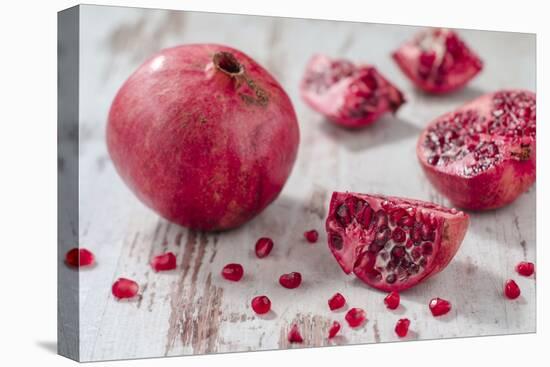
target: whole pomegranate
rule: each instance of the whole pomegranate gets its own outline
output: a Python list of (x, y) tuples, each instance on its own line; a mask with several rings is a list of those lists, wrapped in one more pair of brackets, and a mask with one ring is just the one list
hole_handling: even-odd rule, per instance
[(464, 86), (482, 70), (483, 65), (480, 59), (459, 37), (455, 32), (448, 29), (435, 28), (421, 32), (393, 53), (393, 58), (404, 73), (417, 87), (429, 93), (441, 94), (458, 90)]
[(465, 235), (469, 222), (469, 217), (465, 213), (427, 202), (403, 198), (366, 194), (334, 192), (332, 196), (326, 226), (329, 248), (346, 274), (353, 273), (364, 282), (373, 287), (388, 292), (405, 290), (436, 274), (444, 269), (456, 253)]
[(368, 65), (357, 66), (346, 60), (334, 60), (322, 55), (316, 55), (310, 60), (301, 84), (301, 91), (302, 97), (312, 108), (321, 113), (334, 123), (350, 128), (357, 128), (371, 124), (387, 112), (395, 113), (405, 101), (401, 92), (380, 74), (375, 67)]
[(417, 156), (427, 176), (434, 186), (456, 206), (467, 209), (478, 210), (499, 208), (512, 202), (535, 182), (536, 174), (536, 97), (534, 93), (520, 90), (504, 90), (482, 96), (453, 111), (435, 119), (422, 133), (417, 143)]
[(162, 50), (139, 67), (121, 87), (111, 106), (107, 129), (107, 144), (110, 155), (118, 172), (125, 182), (144, 203), (167, 219), (184, 226), (202, 230), (223, 230), (239, 226), (259, 213), (278, 196), (290, 173), (296, 157), (299, 140), (299, 131), (296, 117), (291, 101), (281, 86), (265, 69), (244, 53), (226, 46), (211, 44), (193, 44)]

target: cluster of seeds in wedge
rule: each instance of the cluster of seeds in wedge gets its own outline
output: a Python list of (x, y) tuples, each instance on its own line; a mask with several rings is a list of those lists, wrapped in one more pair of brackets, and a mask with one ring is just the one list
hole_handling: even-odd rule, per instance
[(424, 33), (417, 39), (416, 43), (421, 50), (419, 58), (418, 76), (422, 79), (431, 79), (436, 85), (440, 85), (444, 83), (448, 74), (452, 73), (461, 72), (469, 67), (471, 63), (481, 63), (474, 55), (456, 33), (445, 29), (437, 29), (433, 31), (428, 31)]

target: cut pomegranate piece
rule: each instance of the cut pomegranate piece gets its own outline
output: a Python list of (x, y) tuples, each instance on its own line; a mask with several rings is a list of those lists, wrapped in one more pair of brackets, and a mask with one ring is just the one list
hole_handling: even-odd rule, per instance
[(333, 321), (333, 322), (329, 330), (328, 338), (331, 339), (335, 337), (338, 333), (341, 328), (341, 324), (337, 321)]
[(288, 341), (291, 343), (302, 343), (303, 341), (303, 339), (300, 333), (298, 326), (295, 324), (293, 324), (288, 334)]
[[(413, 286), (444, 269), (456, 253), (465, 235), (469, 222), (469, 217), (465, 213), (426, 202), (411, 199), (365, 194), (333, 192), (326, 223), (327, 236), (330, 250), (346, 274), (352, 272), (364, 282), (383, 291), (402, 291)], [(406, 241), (400, 236), (391, 235), (398, 229), (404, 232)]]
[(244, 272), (242, 265), (234, 263), (230, 263), (225, 266), (222, 270), (222, 276), (226, 279), (232, 281), (236, 281), (234, 282), (240, 281), (243, 276)]
[(421, 32), (412, 40), (407, 42), (391, 55), (408, 78), (419, 88), (429, 93), (440, 94), (454, 91), (463, 87), (482, 70), (483, 64), (479, 57), (460, 39), (456, 32), (446, 29), (436, 28)]
[(330, 310), (336, 310), (341, 308), (345, 306), (346, 301), (343, 295), (339, 293), (335, 293), (328, 301), (328, 303)]
[(519, 297), (521, 293), (520, 289), (516, 282), (515, 281), (510, 279), (505, 282), (504, 291), (505, 296), (510, 299), (515, 299)]
[(434, 317), (436, 317), (441, 316), (446, 314), (451, 310), (452, 306), (450, 302), (444, 299), (439, 298), (435, 298), (430, 301), (429, 306), (431, 312)]
[(274, 244), (271, 238), (263, 237), (256, 242), (255, 249), (256, 256), (259, 258), (263, 258), (267, 256), (268, 256), (272, 249)]
[(318, 231), (316, 230), (311, 230), (304, 233), (304, 236), (307, 241), (311, 243), (316, 243), (318, 239)]
[(271, 303), (270, 299), (266, 296), (258, 296), (253, 298), (251, 302), (251, 306), (255, 313), (260, 314), (265, 314), (269, 312), (271, 308)]
[(384, 302), (387, 308), (393, 310), (397, 309), (400, 303), (400, 296), (398, 292), (394, 291), (392, 291), (385, 297)]
[(359, 308), (352, 308), (346, 313), (345, 318), (349, 325), (349, 326), (353, 328), (361, 326), (365, 321), (366, 319), (366, 313), (363, 309)]
[(520, 262), (516, 267), (516, 270), (520, 275), (528, 277), (532, 275), (534, 273), (535, 269), (535, 265), (533, 264), (534, 263), (522, 261), (524, 262)]
[(408, 333), (409, 328), (410, 324), (410, 320), (406, 318), (402, 318), (404, 319), (399, 319), (395, 327), (395, 331), (398, 336), (402, 338), (406, 336)]
[(137, 295), (139, 289), (139, 285), (135, 281), (125, 278), (118, 278), (112, 286), (112, 295), (119, 299), (132, 298)]
[(65, 262), (68, 266), (75, 267), (81, 267), (90, 266), (95, 263), (95, 257), (93, 253), (89, 250), (84, 248), (73, 248), (67, 252), (65, 258)]
[(467, 209), (480, 210), (499, 208), (512, 202), (535, 182), (536, 174), (536, 96), (532, 92), (516, 90), (507, 90), (484, 95), (447, 114), (436, 119), (422, 132), (417, 145), (417, 155), (423, 169), (431, 183), (456, 206)]
[(151, 262), (152, 267), (155, 272), (163, 271), (167, 271), (175, 269), (177, 265), (177, 262), (175, 254), (171, 252), (167, 252), (167, 253), (160, 255), (154, 257)]
[(316, 55), (310, 61), (307, 67), (306, 72), (301, 84), (301, 94), (303, 99), (314, 109), (324, 115), (336, 124), (351, 128), (357, 128), (372, 124), (387, 112), (395, 113), (405, 101), (401, 92), (391, 83), (380, 74), (375, 67), (368, 65), (356, 65), (346, 60), (334, 60), (322, 55)]
[(301, 274), (298, 272), (293, 272), (281, 275), (279, 279), (279, 283), (284, 287), (289, 289), (293, 289), (298, 287), (301, 283), (302, 279)]

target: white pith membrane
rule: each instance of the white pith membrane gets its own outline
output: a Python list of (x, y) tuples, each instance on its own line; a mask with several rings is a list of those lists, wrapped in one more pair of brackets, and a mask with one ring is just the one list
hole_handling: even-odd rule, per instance
[[(421, 54), (425, 52), (433, 52), (434, 56), (434, 61), (430, 68), (427, 69), (425, 74), (426, 78), (434, 79), (436, 75), (438, 69), (443, 62), (446, 50), (445, 42), (447, 35), (450, 31), (443, 29), (439, 31), (441, 32), (428, 31), (422, 34), (417, 42)], [(422, 62), (419, 71), (419, 73), (422, 67)]]
[(367, 65), (356, 66), (352, 62), (342, 59), (332, 60), (325, 56), (316, 56), (310, 63), (306, 72), (303, 83), (309, 92), (309, 98), (315, 100), (326, 109), (332, 113), (341, 113), (353, 118), (361, 119), (370, 114), (379, 113), (381, 108), (395, 110), (403, 103), (403, 96), (395, 87), (380, 75), (374, 67)]
[(454, 112), (441, 117), (427, 129), (424, 135), (422, 145), (426, 162), (431, 165), (443, 171), (467, 177), (475, 176), (497, 166), (505, 160), (528, 160), (536, 139), (536, 100), (533, 94), (520, 91), (504, 91), (483, 97)]
[(414, 284), (430, 274), (435, 256), (440, 248), (445, 227), (445, 219), (460, 213), (455, 209), (444, 208), (431, 203), (407, 199), (370, 195), (347, 193), (334, 193), (331, 203), (331, 211), (327, 219), (327, 227), (329, 247), (345, 272), (352, 272), (369, 284), (374, 284), (404, 287)]

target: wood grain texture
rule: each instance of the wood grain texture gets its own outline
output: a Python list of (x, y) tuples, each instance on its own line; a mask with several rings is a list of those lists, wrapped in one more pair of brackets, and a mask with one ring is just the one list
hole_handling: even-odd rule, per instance
[[(285, 335), (292, 323), (299, 324), (306, 341), (300, 346), (317, 346), (398, 341), (393, 329), (398, 318), (411, 318), (410, 340), (535, 332), (535, 280), (516, 276), (514, 266), (521, 260), (535, 260), (535, 187), (503, 210), (472, 214), (471, 226), (456, 258), (443, 273), (402, 294), (402, 307), (392, 313), (382, 303), (385, 295), (344, 274), (329, 252), (323, 228), (330, 193), (336, 189), (406, 196), (449, 205), (426, 180), (416, 160), (415, 145), (419, 132), (431, 119), (483, 93), (506, 87), (535, 89), (535, 39), (534, 35), (471, 31), (459, 31), (485, 61), (486, 69), (467, 89), (447, 97), (433, 97), (417, 92), (397, 69), (388, 54), (418, 29), (413, 27), (260, 17), (191, 13), (109, 7), (83, 6), (81, 19), (80, 92), (80, 244), (93, 250), (99, 262), (94, 268), (80, 273), (80, 357), (83, 361), (290, 348)], [(217, 234), (194, 232), (165, 221), (142, 205), (122, 183), (108, 158), (104, 141), (105, 122), (110, 103), (120, 85), (145, 58), (159, 49), (183, 43), (219, 42), (243, 50), (271, 71), (289, 93), (298, 114), (302, 141), (294, 171), (279, 198), (255, 219), (238, 230)], [(305, 106), (299, 97), (298, 84), (310, 55), (319, 52), (374, 64), (403, 90), (408, 101), (395, 117), (389, 115), (368, 129), (353, 131), (339, 129)], [(353, 330), (344, 325), (344, 311), (330, 312), (326, 302), (337, 290), (346, 296), (349, 306), (367, 309), (368, 321), (363, 327)], [(139, 298), (119, 303), (110, 294), (111, 283), (119, 276), (134, 278), (141, 286)], [(148, 265), (153, 255), (172, 250), (178, 257), (178, 269), (167, 273), (155, 274)], [(427, 302), (436, 295), (453, 301), (452, 313), (436, 320), (429, 313)], [(240, 283), (228, 283), (219, 276), (221, 268), (228, 262), (242, 262), (246, 274)], [(273, 310), (265, 316), (253, 315), (249, 303), (253, 296), (266, 293), (273, 302)], [(258, 261), (252, 247), (260, 236), (271, 236), (276, 244), (270, 257)], [(292, 291), (278, 286), (279, 274), (300, 270), (304, 280), (301, 287)], [(506, 278), (515, 278), (523, 291), (520, 299), (512, 302), (502, 299), (502, 285)], [(313, 227), (320, 231), (319, 243), (311, 245), (303, 241), (302, 232)], [(343, 324), (342, 335), (330, 341), (325, 338), (333, 319)]]

